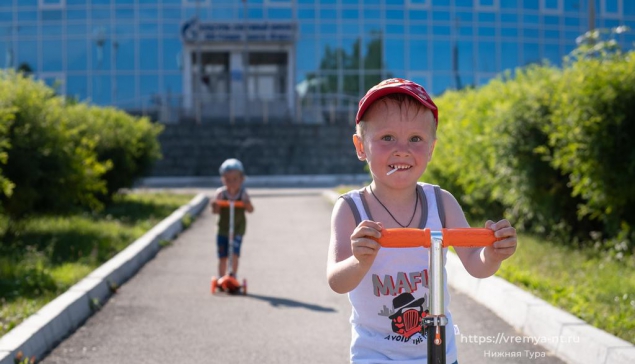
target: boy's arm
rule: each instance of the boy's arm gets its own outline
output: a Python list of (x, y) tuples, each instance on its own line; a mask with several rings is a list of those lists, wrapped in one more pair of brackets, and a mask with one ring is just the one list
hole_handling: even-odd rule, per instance
[(221, 189), (217, 189), (216, 193), (215, 194), (214, 199), (210, 202), (211, 210), (213, 214), (217, 214), (220, 213), (220, 206), (218, 206), (217, 201), (221, 200), (222, 198), (222, 193)]
[(244, 204), (245, 208), (246, 211), (250, 213), (254, 212), (254, 208), (251, 202), (251, 199), (249, 195), (246, 190), (244, 192), (243, 190), (242, 200)]
[(331, 219), (331, 234), (327, 262), (327, 280), (332, 290), (338, 293), (346, 293), (354, 289), (360, 282), (372, 264), (380, 247), (377, 242), (368, 237), (381, 237), (381, 224), (369, 220), (362, 221), (356, 228), (355, 220), (348, 204), (339, 198), (334, 207)]
[[(492, 246), (476, 248), (455, 248), (456, 252), (467, 271), (473, 276), (477, 278), (485, 278), (494, 274), (499, 268), (502, 261), (513, 255), (516, 249), (517, 242), (516, 231), (507, 220), (501, 220), (495, 223), (488, 220), (484, 227), (494, 230), (496, 238), (505, 238), (495, 242)], [(455, 198), (448, 192), (443, 190), (442, 198), (446, 213), (446, 227), (451, 228), (459, 228), (470, 227), (459, 204)]]

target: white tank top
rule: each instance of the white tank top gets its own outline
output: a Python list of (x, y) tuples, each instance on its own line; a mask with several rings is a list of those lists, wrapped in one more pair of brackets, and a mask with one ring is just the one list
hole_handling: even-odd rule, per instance
[[(421, 322), (429, 308), (428, 275), (428, 249), (420, 248), (381, 248), (378, 253), (373, 265), (357, 287), (348, 293), (352, 308), (351, 322), (352, 326), (351, 363), (427, 363), (427, 338), (421, 334)], [(425, 227), (435, 230), (441, 230), (442, 224), (439, 215), (433, 184), (418, 183), (423, 189), (428, 212)], [(450, 300), (446, 279), (444, 281), (445, 314), (450, 322), (446, 327), (446, 361), (453, 364), (457, 359), (453, 320), (448, 308)], [(354, 202), (362, 220), (369, 219), (358, 189), (348, 193)], [(447, 254), (447, 249), (443, 249), (445, 258)]]

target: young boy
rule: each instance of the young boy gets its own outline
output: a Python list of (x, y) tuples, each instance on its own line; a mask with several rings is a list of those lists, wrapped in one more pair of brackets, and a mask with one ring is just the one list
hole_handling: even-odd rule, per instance
[(216, 201), (223, 200), (242, 201), (244, 204), (244, 208), (234, 208), (234, 238), (231, 244), (232, 250), (231, 274), (235, 276), (237, 272), (242, 240), (246, 229), (246, 220), (245, 211), (250, 213), (254, 211), (254, 207), (251, 203), (249, 195), (243, 186), (244, 178), (244, 171), (242, 163), (239, 160), (231, 158), (224, 161), (219, 169), (223, 186), (217, 189), (215, 194), (215, 198), (211, 203), (211, 209), (214, 214), (219, 214), (217, 240), (217, 251), (219, 260), (218, 267), (219, 278), (225, 276), (227, 270), (228, 250), (230, 246), (229, 237), (229, 208), (221, 208)]
[[(352, 308), (352, 328), (351, 363), (422, 363), (427, 359), (426, 340), (421, 333), (421, 324), (429, 309), (428, 274), (428, 250), (420, 248), (380, 249), (380, 245), (371, 238), (380, 238), (383, 229), (403, 227), (440, 229), (469, 227), (461, 208), (455, 198), (448, 192), (418, 181), (430, 161), (435, 147), (439, 111), (423, 87), (411, 81), (400, 79), (388, 79), (371, 88), (360, 101), (356, 118), (357, 126), (353, 139), (358, 158), (368, 163), (372, 177), (370, 185), (342, 196), (334, 206), (331, 222), (331, 233), (327, 266), (327, 276), (330, 287), (337, 293), (348, 293)], [(458, 248), (456, 253), (469, 273), (478, 278), (490, 277), (497, 271), (501, 263), (515, 252), (517, 241), (515, 230), (506, 219), (497, 222), (487, 221), (484, 226), (495, 231), (495, 237), (502, 239), (487, 248)], [(449, 292), (445, 284), (445, 314), (449, 320), (446, 341), (446, 363), (455, 363), (457, 359), (452, 317), (448, 310)], [(404, 285), (404, 276), (409, 281)]]

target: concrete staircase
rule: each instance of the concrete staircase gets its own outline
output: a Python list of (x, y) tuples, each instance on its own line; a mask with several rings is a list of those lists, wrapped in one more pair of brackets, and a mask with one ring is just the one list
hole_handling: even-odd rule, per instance
[(237, 158), (242, 161), (248, 175), (305, 175), (328, 174), (359, 174), (364, 173), (365, 164), (357, 159), (352, 141), (354, 126), (346, 124), (340, 125), (315, 125), (282, 123), (262, 124), (226, 124), (204, 123), (200, 125), (192, 124), (168, 124), (159, 138), (164, 158), (157, 162), (150, 176), (156, 177), (177, 176), (217, 176), (220, 164), (227, 158)]

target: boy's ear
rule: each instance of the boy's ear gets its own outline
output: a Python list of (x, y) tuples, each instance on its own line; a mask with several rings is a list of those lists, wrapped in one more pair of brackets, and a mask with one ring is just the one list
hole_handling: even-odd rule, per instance
[(362, 140), (358, 134), (354, 134), (353, 137), (353, 142), (355, 146), (358, 159), (362, 161), (366, 161), (366, 157)]

